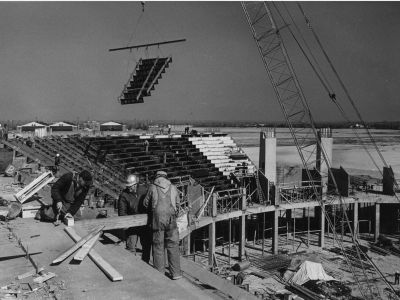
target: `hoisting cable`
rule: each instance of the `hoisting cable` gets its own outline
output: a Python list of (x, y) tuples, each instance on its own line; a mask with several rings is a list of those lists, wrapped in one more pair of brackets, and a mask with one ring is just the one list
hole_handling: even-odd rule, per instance
[[(305, 46), (307, 49), (311, 57), (316, 65), (316, 67), (324, 80), (324, 81), (329, 88), (329, 90), (333, 93), (329, 92), (330, 98), (335, 97), (335, 92), (334, 94), (333, 89), (321, 68), (311, 49), (303, 36), (300, 29), (296, 23), (288, 9), (286, 4), (283, 1), (283, 5), (291, 21), (291, 24), (293, 24)], [(291, 30), (290, 30), (292, 34), (293, 37), (293, 34)], [(279, 11), (278, 12), (280, 15)], [(282, 16), (281, 17), (283, 20)]]
[[(324, 88), (332, 102), (336, 105), (346, 121), (350, 124), (353, 124), (350, 120), (346, 115), (343, 109), (337, 101), (335, 93), (329, 89), (329, 83), (326, 79), (321, 70), (321, 74), (320, 74), (310, 59), (291, 29), (287, 26), (291, 35), (297, 44), (299, 48), (308, 62)], [(365, 150), (377, 169), (380, 170), (378, 165), (365, 145), (356, 131), (353, 130), (355, 134), (360, 141), (364, 149)], [(276, 5), (275, 8), (285, 25), (286, 26), (287, 24), (285, 20)], [(306, 42), (303, 37), (303, 41), (307, 46), (308, 50), (311, 52), (310, 48), (308, 46)], [(288, 10), (287, 12), (292, 19), (294, 23), (294, 21)], [(316, 62), (316, 58), (312, 55), (312, 56)]]
[[(329, 90), (328, 84), (325, 83), (323, 78), (322, 77), (318, 72), (306, 53), (305, 53), (304, 49), (300, 44), (298, 40), (295, 36), (290, 28), (281, 14), (279, 10), (276, 6), (274, 2), (273, 5), (274, 5), (276, 10), (284, 23), (284, 27), (288, 27), (291, 34), (294, 39), (305, 57), (314, 71), (323, 86), (328, 93), (331, 99), (334, 103), (338, 103), (336, 101), (336, 97), (334, 93), (330, 93)], [(352, 273), (355, 274), (352, 264), (350, 262), (346, 256), (347, 265), (348, 264), (352, 270)], [(345, 214), (345, 218), (344, 218), (350, 229), (351, 232), (351, 230), (348, 219), (346, 213)], [(361, 263), (362, 263), (360, 250), (356, 252)], [(355, 276), (356, 281), (360, 288), (361, 288), (361, 284), (358, 280), (357, 276)], [(366, 273), (364, 267), (363, 268), (363, 272), (365, 276), (365, 278), (369, 281)], [(368, 285), (368, 288), (370, 291), (373, 295), (370, 285)], [(342, 108), (338, 106), (340, 110), (344, 112)], [(384, 277), (383, 279), (387, 285), (387, 282)], [(367, 152), (371, 158), (373, 160), (371, 156), (367, 150)], [(392, 290), (394, 288), (389, 285), (389, 286)], [(328, 223), (330, 223), (330, 220), (328, 220)], [(380, 270), (377, 271), (380, 272)], [(378, 293), (379, 295), (379, 290)]]
[[(382, 154), (377, 146), (375, 141), (372, 136), (362, 117), (343, 82), (342, 81), (322, 45), (318, 37), (312, 27), (310, 21), (305, 14), (299, 2), (297, 2), (298, 6), (304, 17), (308, 27), (312, 32), (331, 67), (343, 89), (348, 99), (351, 103), (359, 118), (362, 123), (366, 129), (369, 136), (384, 165), (388, 168), (388, 166)], [(389, 288), (394, 294), (397, 299), (396, 292), (391, 284), (387, 280), (379, 269), (367, 255), (367, 261), (371, 262), (373, 267), (379, 274)], [(345, 119), (349, 122), (349, 120), (340, 104), (336, 100), (336, 96), (329, 94), (332, 100), (336, 105), (342, 114)], [(376, 163), (367, 149), (364, 143), (355, 130), (353, 130), (360, 141), (362, 145), (373, 162), (383, 177), (383, 175)], [(398, 185), (394, 177), (394, 183), (398, 188)], [(394, 195), (398, 201), (399, 199), (395, 192)], [(360, 243), (356, 240), (357, 246)]]
[[(287, 23), (282, 15), (279, 10), (274, 3), (275, 8), (283, 22), (285, 26), (283, 27), (288, 27), (290, 33), (293, 38), (297, 44), (302, 53), (308, 62), (324, 88), (327, 93), (332, 101), (337, 107), (340, 112), (349, 125), (352, 125), (353, 123), (347, 115), (336, 98), (336, 94), (330, 88), (329, 82), (326, 78), (313, 54), (304, 38), (301, 33), (293, 18), (284, 3), (284, 6), (288, 14), (294, 25), (297, 29), (303, 41), (311, 55), (317, 65), (317, 67), (314, 66), (301, 44), (294, 34), (290, 27)], [(359, 141), (364, 150), (367, 154), (374, 165), (383, 178), (383, 174), (378, 164), (370, 152), (360, 136), (356, 130), (353, 127), (352, 130)], [(395, 194), (396, 200), (400, 201), (397, 195)], [(369, 134), (369, 139), (373, 140), (372, 136)], [(320, 71), (320, 74), (317, 70), (318, 67)], [(379, 150), (378, 148), (378, 153), (380, 153)]]
[[(325, 57), (343, 90), (356, 113), (360, 121), (366, 130), (369, 137), (385, 167), (390, 168), (386, 162), (373, 137), (361, 115), (347, 89), (332, 62), (326, 52), (318, 36), (314, 30), (309, 19), (305, 13), (300, 3), (296, 2), (302, 14), (308, 27), (311, 31)], [(394, 184), (398, 190), (399, 185), (394, 177)]]
[[(141, 3), (142, 7), (141, 12), (138, 18), (134, 27), (134, 29), (129, 38), (127, 42), (127, 47), (129, 46), (136, 35), (137, 31), (137, 29), (139, 26), (144, 15), (144, 7), (145, 3), (142, 1)], [(126, 65), (126, 72), (129, 73), (130, 73), (130, 59), (128, 59)], [(133, 58), (135, 65), (136, 65), (138, 61), (137, 60), (135, 55), (133, 53)], [(132, 53), (132, 50), (129, 52)]]

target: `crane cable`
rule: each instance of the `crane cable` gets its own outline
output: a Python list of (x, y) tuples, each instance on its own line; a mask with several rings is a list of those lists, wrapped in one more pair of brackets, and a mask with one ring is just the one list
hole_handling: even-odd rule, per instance
[[(309, 46), (303, 37), (301, 33), (293, 19), (285, 4), (285, 8), (293, 23), (297, 29), (311, 56), (314, 60), (318, 67), (315, 66), (296, 37), (291, 29), (286, 22), (279, 10), (274, 3), (275, 8), (285, 25), (285, 27), (287, 26), (291, 35), (297, 44), (299, 48), (310, 65), (319, 80), (328, 94), (333, 103), (337, 106), (344, 119), (349, 123), (347, 124), (353, 124), (347, 116), (344, 110), (336, 98), (336, 95), (330, 87), (329, 82), (323, 72), (314, 56), (313, 56)], [(360, 142), (363, 148), (370, 158), (374, 165), (383, 177), (383, 175), (377, 163), (357, 132), (353, 129), (354, 133)], [(318, 72), (317, 67), (319, 70)]]
[[(301, 31), (297, 25), (288, 9), (286, 4), (283, 1), (283, 5), (287, 13), (290, 18), (292, 23), (296, 29), (300, 36), (300, 37), (304, 44), (310, 54), (311, 58), (312, 58), (316, 65), (316, 67), (320, 73), (322, 78), (323, 78), (325, 83), (328, 87), (330, 89), (327, 89), (329, 93), (330, 94), (334, 94), (333, 89), (330, 84), (318, 62), (308, 44), (301, 33)], [(280, 14), (279, 10), (276, 8), (279, 14)], [(291, 30), (290, 31), (292, 34), (293, 37), (293, 34)], [(298, 45), (299, 45), (298, 41), (296, 41)], [(283, 19), (282, 15), (281, 18)], [(329, 92), (332, 91), (332, 93)]]
[[(311, 31), (320, 48), (323, 53), (325, 58), (329, 64), (339, 83), (345, 93), (348, 100), (351, 104), (359, 119), (362, 124), (366, 130), (369, 137), (381, 160), (386, 168), (390, 168), (386, 162), (373, 137), (361, 115), (347, 89), (332, 62), (326, 52), (318, 36), (312, 27), (310, 19), (308, 18), (299, 2), (297, 2), (298, 7), (302, 14), (308, 27)], [(394, 179), (394, 183), (397, 188), (399, 187), (395, 178)], [(383, 176), (382, 171), (381, 174)]]
[[(331, 97), (332, 93), (329, 92), (328, 84), (324, 80), (325, 77), (320, 75), (310, 60), (308, 56), (305, 52), (303, 47), (302, 47), (292, 31), (286, 22), (276, 5), (273, 3), (276, 10), (284, 23), (284, 27), (288, 27), (291, 34), (293, 38), (296, 42), (305, 57), (322, 84), (327, 91), (331, 99), (337, 106), (342, 113), (346, 116), (343, 109), (340, 105), (336, 100), (336, 97)], [(393, 287), (388, 283), (385, 277), (382, 278), (393, 292)], [(377, 166), (374, 160), (366, 148), (364, 147), (371, 159), (375, 164)], [(381, 271), (374, 265), (373, 266), (382, 277)], [(347, 263), (352, 269), (352, 265), (347, 259), (348, 259), (345, 255)], [(357, 251), (358, 257), (361, 263), (362, 262), (359, 251)], [(373, 295), (373, 293), (369, 284), (368, 283), (368, 288)], [(358, 285), (360, 286), (360, 282), (359, 282), (357, 277), (355, 277)], [(364, 269), (363, 267), (363, 271), (368, 281), (369, 281)], [(357, 239), (354, 244), (358, 245)], [(378, 295), (380, 290), (377, 289)], [(353, 275), (355, 270), (352, 270)], [(293, 18), (290, 19), (294, 22)], [(307, 44), (304, 39), (302, 40)], [(330, 221), (328, 218), (328, 224)], [(289, 15), (291, 14), (287, 11)], [(365, 145), (362, 143), (363, 147)], [(348, 219), (347, 222), (348, 224)]]
[[(367, 132), (376, 150), (385, 166), (385, 167), (389, 168), (384, 158), (367, 126), (350, 95), (347, 89), (338, 74), (336, 70), (323, 47), (318, 37), (312, 27), (310, 21), (305, 14), (299, 2), (297, 2), (298, 6), (304, 17), (306, 21), (307, 26), (312, 32), (319, 45), (337, 78), (345, 93), (351, 103), (359, 118)], [(373, 268), (377, 271), (385, 283), (394, 294), (396, 299), (398, 299), (396, 292), (391, 284), (387, 280), (380, 270), (375, 264), (372, 259), (365, 255), (368, 261), (372, 264)], [(336, 105), (342, 114), (345, 119), (349, 122), (349, 120), (340, 104), (336, 101), (336, 97), (331, 97), (331, 93), (329, 93), (331, 99)], [(382, 173), (363, 142), (355, 130), (353, 130), (360, 141), (362, 145), (379, 171), (383, 177)], [(293, 32), (289, 29), (291, 34), (307, 59), (315, 72), (316, 72), (315, 67), (311, 65), (309, 58), (307, 57), (298, 41), (294, 36)], [(286, 10), (294, 23), (294, 21), (285, 5)], [(394, 183), (398, 188), (398, 185), (394, 177)], [(323, 82), (323, 86), (327, 89), (327, 85)], [(398, 197), (395, 192), (394, 195), (399, 202)], [(317, 75), (320, 80), (322, 83), (322, 80), (318, 73)], [(359, 246), (358, 240), (355, 240), (356, 244)], [(278, 9), (277, 10), (280, 16), (281, 15)], [(304, 43), (307, 44), (303, 38)], [(298, 28), (297, 26), (294, 27)]]
[[(285, 5), (285, 8), (288, 14), (299, 33), (311, 56), (314, 60), (317, 65), (317, 67), (314, 66), (304, 49), (286, 22), (276, 5), (274, 4), (275, 7), (282, 20), (289, 29), (289, 31), (300, 49), (318, 78), (334, 104), (336, 105), (342, 116), (347, 122), (350, 125), (354, 124), (346, 114), (343, 108), (337, 100), (336, 95), (330, 87), (329, 82), (324, 74), (308, 45), (301, 33), (293, 18)], [(382, 177), (384, 176), (378, 164), (374, 158), (364, 142), (356, 130), (353, 127), (352, 130), (356, 137), (359, 141), (362, 147), (367, 154), (374, 165)], [(370, 139), (374, 142), (372, 135), (368, 131)], [(395, 194), (396, 199), (400, 202), (399, 197)], [(381, 154), (378, 148), (377, 153)], [(395, 181), (396, 187), (398, 183)], [(320, 73), (316, 70), (319, 69)], [(377, 147), (375, 143), (375, 149)]]

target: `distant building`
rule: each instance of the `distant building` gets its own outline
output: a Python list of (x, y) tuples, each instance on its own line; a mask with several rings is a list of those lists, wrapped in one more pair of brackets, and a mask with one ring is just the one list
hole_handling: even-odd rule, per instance
[(20, 132), (33, 132), (36, 130), (34, 129), (47, 128), (48, 126), (48, 124), (41, 123), (35, 122), (31, 122), (26, 124), (18, 126), (17, 125), (17, 130)]
[(81, 123), (78, 129), (83, 129), (85, 130), (90, 129), (95, 131), (99, 131), (100, 129), (100, 123), (97, 121), (87, 121), (82, 123)]
[(54, 123), (49, 126), (52, 130), (53, 131), (72, 131), (77, 130), (77, 126), (75, 125), (70, 124), (65, 122), (57, 122), (55, 123)]
[(123, 131), (123, 127), (124, 127), (122, 124), (111, 121), (109, 122), (107, 122), (100, 125), (100, 131)]

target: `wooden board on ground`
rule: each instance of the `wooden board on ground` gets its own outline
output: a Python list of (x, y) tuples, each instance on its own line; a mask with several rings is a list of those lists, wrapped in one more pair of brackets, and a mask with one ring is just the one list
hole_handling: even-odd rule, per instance
[[(106, 261), (93, 249), (91, 249), (91, 250), (88, 254), (88, 255), (92, 260), (107, 276), (111, 281), (119, 281), (123, 280), (123, 276), (116, 270)], [(75, 231), (72, 227), (67, 227), (65, 230), (70, 237), (76, 242), (80, 240), (81, 238)]]
[(242, 289), (234, 285), (230, 282), (208, 271), (198, 264), (182, 257), (181, 258), (181, 268), (183, 272), (205, 284), (211, 286), (234, 299), (259, 299)]
[(84, 244), (79, 250), (74, 257), (74, 260), (78, 261), (82, 261), (88, 254), (93, 247), (94, 247), (102, 233), (100, 232), (98, 233)]
[[(103, 226), (94, 230), (84, 237), (78, 241), (75, 245), (68, 249), (63, 253), (55, 259), (53, 260), (52, 264), (56, 264), (61, 262), (64, 260), (79, 248), (94, 236), (104, 228), (104, 226)], [(67, 230), (68, 226), (64, 229)]]
[(104, 232), (103, 235), (103, 237), (105, 237), (111, 241), (115, 244), (117, 244), (123, 241), (118, 237), (112, 233), (108, 232)]
[(147, 214), (138, 214), (134, 215), (115, 217), (96, 219), (92, 219), (76, 221), (74, 225), (87, 231), (90, 231), (100, 226), (104, 226), (104, 230), (120, 229), (125, 228), (135, 227), (142, 226), (147, 224)]
[(33, 282), (38, 283), (39, 283), (39, 284), (44, 282), (56, 276), (56, 274), (51, 272), (46, 272), (48, 273), (44, 274), (41, 276), (33, 279)]
[(41, 269), (40, 267), (37, 271), (35, 270), (31, 270), (23, 274), (17, 276), (17, 279), (20, 280), (34, 275), (38, 273), (39, 273), (44, 270), (43, 266)]

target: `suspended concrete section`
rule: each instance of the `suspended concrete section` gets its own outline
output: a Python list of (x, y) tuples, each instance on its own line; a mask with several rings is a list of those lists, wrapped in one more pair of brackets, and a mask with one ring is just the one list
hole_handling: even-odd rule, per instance
[(171, 56), (164, 58), (160, 58), (140, 59), (130, 77), (121, 94), (117, 100), (123, 105), (128, 104), (142, 103), (144, 102), (143, 98), (151, 95), (151, 91), (155, 89), (155, 86), (158, 82), (162, 75), (168, 67), (172, 60)]

